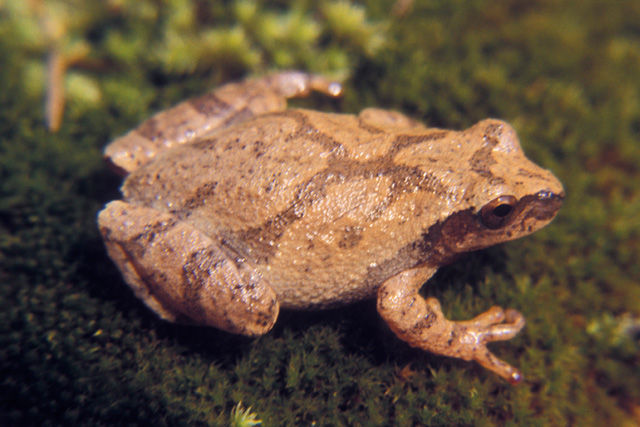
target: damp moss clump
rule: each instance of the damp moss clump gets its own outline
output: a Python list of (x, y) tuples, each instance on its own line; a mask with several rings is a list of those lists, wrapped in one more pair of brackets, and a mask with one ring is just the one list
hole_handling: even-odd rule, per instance
[[(175, 0), (160, 2), (149, 0), (130, 2), (115, 0), (104, 1), (51, 0), (0, 3), (0, 37), (17, 53), (25, 94), (41, 97), (46, 87), (56, 98), (49, 107), (60, 111), (54, 114), (61, 116), (65, 99), (69, 100), (71, 109), (78, 110), (115, 104), (124, 116), (149, 108), (149, 103), (156, 99), (158, 86), (181, 81), (193, 90), (200, 90), (246, 73), (263, 73), (271, 69), (296, 68), (322, 73), (332, 78), (345, 79), (350, 76), (359, 58), (374, 57), (386, 43), (386, 22), (382, 19), (372, 20), (363, 6), (344, 0), (323, 1), (314, 6), (309, 2), (298, 0), (287, 4), (248, 0), (229, 2), (204, 2), (189, 0)], [(51, 126), (51, 113), (47, 118), (50, 126), (57, 130), (62, 117), (56, 117), (57, 125)]]
[[(1, 424), (228, 424), (239, 402), (266, 425), (432, 425), (451, 424), (634, 425), (640, 414), (640, 265), (640, 144), (640, 6), (637, 1), (488, 1), (383, 2), (309, 1), (58, 1), (0, 2), (0, 395)], [(155, 318), (131, 293), (106, 255), (94, 219), (106, 201), (118, 198), (119, 180), (102, 163), (101, 147), (151, 113), (231, 79), (289, 66), (345, 78), (345, 98), (336, 102), (312, 97), (302, 105), (351, 113), (367, 106), (398, 109), (435, 127), (464, 128), (487, 116), (505, 119), (516, 127), (528, 156), (557, 175), (567, 190), (566, 202), (553, 224), (530, 237), (469, 255), (441, 270), (422, 292), (439, 298), (448, 318), (468, 319), (495, 304), (520, 309), (529, 323), (516, 339), (491, 348), (527, 375), (519, 387), (510, 386), (474, 365), (413, 350), (398, 340), (379, 319), (371, 300), (338, 310), (312, 313), (283, 312), (273, 332), (253, 340), (210, 329), (167, 324)], [(46, 64), (54, 50), (66, 61), (61, 80), (66, 100), (57, 133), (47, 130), (44, 98), (51, 83)]]

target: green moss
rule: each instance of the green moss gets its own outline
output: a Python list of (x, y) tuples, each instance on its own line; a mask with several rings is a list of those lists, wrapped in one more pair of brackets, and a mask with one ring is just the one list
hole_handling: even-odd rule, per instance
[[(228, 1), (216, 2), (178, 0), (129, 2), (48, 2), (52, 10), (28, 9), (39, 2), (0, 2), (0, 395), (0, 423), (5, 424), (227, 424), (236, 402), (244, 402), (266, 425), (421, 424), (552, 424), (618, 425), (631, 422), (640, 405), (640, 363), (637, 320), (640, 315), (640, 144), (640, 5), (632, 0), (606, 4), (598, 1), (416, 1), (402, 18), (391, 15), (389, 2)], [(170, 325), (158, 320), (133, 296), (106, 255), (96, 229), (95, 215), (105, 202), (118, 197), (119, 180), (102, 165), (100, 151), (106, 142), (157, 110), (234, 77), (278, 67), (296, 67), (347, 77), (345, 99), (334, 104), (315, 97), (304, 104), (353, 112), (370, 105), (399, 109), (434, 126), (461, 128), (487, 116), (502, 117), (516, 126), (529, 157), (554, 171), (566, 186), (568, 199), (553, 225), (528, 238), (473, 254), (441, 270), (423, 291), (440, 299), (447, 316), (466, 319), (494, 304), (519, 308), (528, 319), (527, 329), (514, 340), (492, 346), (496, 353), (520, 367), (527, 374), (525, 384), (512, 388), (475, 365), (413, 350), (396, 339), (378, 317), (372, 302), (323, 313), (283, 313), (274, 331), (254, 341), (208, 329)], [(68, 101), (61, 130), (51, 135), (43, 124), (44, 55), (55, 44), (76, 58), (66, 74)], [(63, 38), (40, 27), (42, 12), (64, 26)]]

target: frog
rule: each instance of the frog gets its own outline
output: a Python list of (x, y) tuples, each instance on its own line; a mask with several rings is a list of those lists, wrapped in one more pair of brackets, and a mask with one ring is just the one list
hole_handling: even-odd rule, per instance
[(462, 131), (430, 127), (397, 111), (368, 107), (356, 115), (287, 107), (288, 100), (315, 92), (332, 97), (342, 96), (342, 85), (320, 75), (299, 71), (283, 71), (229, 83), (156, 114), (108, 145), (103, 153), (110, 166), (123, 177), (122, 199), (109, 202), (98, 215), (98, 226), (109, 255), (136, 296), (165, 321), (211, 327), (246, 336), (262, 336), (273, 328), (280, 310), (318, 310), (375, 298), (378, 314), (397, 337), (412, 346), (435, 354), (476, 362), (511, 383), (522, 382), (522, 372), (493, 354), (486, 344), (514, 338), (527, 323), (520, 311), (495, 306), (467, 321), (448, 320), (437, 298), (422, 296), (420, 290), (441, 266), (451, 263), (463, 253), (478, 250), (528, 235), (548, 224), (556, 216), (565, 196), (563, 186), (554, 175), (526, 158), (514, 128), (503, 120), (485, 119)]

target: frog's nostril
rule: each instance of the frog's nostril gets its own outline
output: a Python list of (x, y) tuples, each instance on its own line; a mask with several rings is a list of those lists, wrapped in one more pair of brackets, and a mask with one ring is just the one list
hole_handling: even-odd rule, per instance
[(555, 193), (550, 190), (543, 190), (538, 192), (536, 195), (539, 201), (548, 203), (551, 202), (555, 204), (561, 205), (564, 198), (564, 191), (559, 193)]
[(553, 198), (555, 195), (552, 191), (548, 190), (543, 190), (537, 193), (538, 200), (544, 200)]
[(565, 196), (564, 192), (556, 193), (553, 192), (549, 190), (541, 190), (543, 191), (539, 191), (536, 195), (538, 199), (538, 200), (542, 201), (549, 200), (554, 200), (561, 201), (563, 200)]

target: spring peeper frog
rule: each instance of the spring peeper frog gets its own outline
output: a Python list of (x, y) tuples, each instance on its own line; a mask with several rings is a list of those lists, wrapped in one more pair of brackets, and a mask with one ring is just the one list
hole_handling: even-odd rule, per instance
[(500, 120), (486, 119), (461, 132), (427, 127), (397, 112), (368, 108), (356, 116), (286, 108), (286, 99), (316, 90), (337, 97), (342, 87), (318, 76), (292, 71), (226, 85), (155, 115), (107, 147), (104, 154), (114, 168), (127, 177), (122, 187), (123, 200), (109, 202), (99, 215), (99, 227), (110, 255), (137, 296), (163, 319), (211, 326), (235, 333), (254, 336), (266, 333), (274, 325), (280, 308), (307, 309), (330, 307), (376, 296), (378, 312), (399, 338), (429, 352), (475, 361), (513, 383), (523, 378), (518, 370), (492, 355), (485, 343), (513, 338), (526, 322), (517, 310), (494, 307), (467, 322), (446, 320), (436, 299), (419, 296), (419, 289), (440, 266), (451, 261), (457, 254), (486, 247), (527, 235), (551, 222), (565, 197), (561, 183), (550, 173), (526, 159), (512, 126)]

